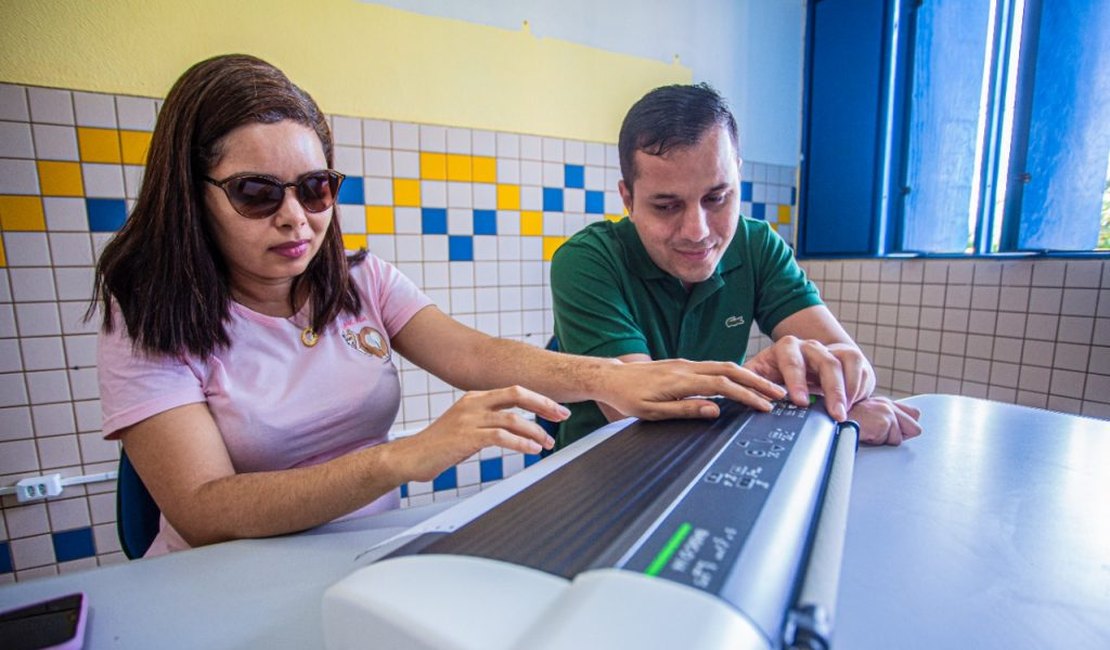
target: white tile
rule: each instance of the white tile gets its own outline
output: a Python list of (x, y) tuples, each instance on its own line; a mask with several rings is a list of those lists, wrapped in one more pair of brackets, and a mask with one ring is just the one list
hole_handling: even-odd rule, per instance
[[(8, 534), (13, 538), (28, 537), (48, 533), (50, 529), (49, 519), (46, 504), (42, 502), (23, 504), (6, 509), (5, 513), (7, 521)], [(37, 470), (37, 461), (35, 466), (32, 470)], [(35, 448), (31, 445), (32, 453)]]
[[(125, 196), (129, 199), (137, 199), (141, 190), (145, 167), (138, 165), (123, 165), (122, 168), (124, 178)], [(127, 212), (130, 213), (133, 209), (133, 204), (129, 201), (126, 207)]]
[(422, 124), (419, 128), (420, 134), (420, 150), (426, 152), (446, 152), (446, 127), (435, 125)]
[[(388, 177), (393, 177), (393, 169), (391, 152), (386, 149), (382, 149), (368, 148), (363, 150), (363, 171), (367, 176)], [(398, 154), (405, 154), (415, 161), (418, 160), (418, 156), (410, 152), (395, 152)], [(399, 178), (414, 178), (418, 176), (418, 162), (414, 162), (417, 174), (408, 176), (396, 176)]]
[(541, 163), (542, 173), (542, 185), (549, 187), (563, 188), (565, 184), (565, 167), (562, 163), (546, 161)]
[(609, 167), (618, 168), (620, 165), (619, 154), (618, 149), (616, 144), (605, 144), (606, 165)]
[(564, 144), (563, 140), (558, 138), (544, 137), (542, 140), (542, 159), (545, 161), (562, 163), (565, 159), (564, 150)]
[(32, 405), (32, 418), (37, 437), (75, 433), (76, 430), (72, 407), (70, 403)]
[(29, 195), (36, 195), (40, 194), (37, 169), (34, 161), (30, 160), (10, 159), (0, 158), (0, 194)]
[(51, 262), (50, 252), (48, 244), (48, 238), (46, 232), (27, 232), (9, 231), (3, 233), (4, 248), (7, 255), (7, 263), (10, 267), (27, 266), (49, 266)]
[(1110, 318), (1098, 318), (1096, 320), (1092, 344), (1099, 346), (1110, 346)]
[(1019, 338), (1025, 336), (1026, 318), (1026, 314), (1022, 313), (1008, 312), (999, 312), (996, 323), (996, 334), (1002, 336), (1017, 337)]
[(1057, 336), (1057, 341), (1090, 345), (1092, 341), (1092, 334), (1094, 326), (1094, 319), (1089, 317), (1073, 316), (1061, 316), (1059, 323), (1059, 328)]
[(1100, 290), (1097, 311), (1097, 316), (1102, 317), (1110, 317), (1110, 286), (1109, 286)]
[(449, 261), (448, 237), (445, 235), (427, 235), (422, 237), (423, 242), (423, 261)]
[(391, 235), (368, 235), (368, 249), (376, 256), (388, 262), (392, 263), (396, 261), (396, 255), (395, 238)]
[(361, 205), (340, 205), (338, 211), (341, 231), (345, 234), (365, 234), (366, 230), (366, 226), (365, 211)]
[(414, 151), (393, 150), (392, 153), (392, 160), (393, 176), (397, 178), (403, 178), (416, 179), (420, 177), (420, 171), (419, 154)]
[(17, 85), (0, 83), (0, 119), (6, 120), (29, 121), (30, 117), (29, 113), (25, 87)]
[(586, 161), (585, 147), (585, 143), (581, 141), (568, 140), (563, 142), (564, 162), (571, 164), (583, 165)]
[(1062, 289), (1057, 287), (1046, 288), (1038, 287), (1033, 287), (1030, 292), (1028, 310), (1031, 313), (1046, 314), (1059, 314), (1062, 300)]
[(386, 149), (391, 148), (391, 131), (389, 123), (382, 120), (362, 119), (363, 142), (364, 146), (371, 147), (378, 147)]
[(153, 131), (156, 119), (156, 101), (150, 98), (136, 97), (116, 96), (116, 109), (120, 128), (126, 130)]
[(451, 127), (446, 129), (446, 150), (448, 153), (461, 154), (472, 154), (471, 129)]
[(114, 100), (113, 96), (99, 93), (74, 92), (73, 96), (75, 112), (75, 119), (77, 126), (104, 128), (117, 128), (117, 123)]
[(49, 337), (38, 337), (22, 338), (20, 342), (24, 365), (26, 370), (47, 370), (65, 368), (64, 350), (61, 337), (51, 336)]
[(974, 268), (973, 262), (959, 261), (949, 262), (948, 269), (947, 285), (967, 285), (972, 283)]
[[(3, 269), (0, 269), (0, 303), (10, 303), (12, 300), (12, 296), (11, 287), (8, 275)], [(0, 334), (0, 336), (5, 336), (4, 334)], [(0, 333), (4, 330), (0, 329)]]
[(465, 208), (448, 208), (447, 213), (447, 233), (454, 235), (473, 235), (473, 212)]
[(90, 431), (99, 432), (102, 424), (101, 419), (101, 408), (99, 400), (86, 400), (74, 402), (74, 408), (77, 428), (79, 432), (86, 432)]
[(1069, 287), (1084, 288), (1098, 288), (1100, 284), (1101, 265), (1098, 260), (1090, 261), (1067, 261), (1066, 272), (1065, 285)]
[[(396, 253), (398, 261), (421, 261), (421, 237), (416, 235), (398, 235), (396, 238)], [(415, 282), (419, 283), (414, 277), (406, 273)]]
[(497, 156), (500, 158), (511, 158), (515, 159), (520, 158), (520, 138), (519, 134), (500, 132), (496, 132), (496, 144)]
[(542, 141), (540, 137), (528, 135), (521, 135), (519, 140), (520, 144), (520, 158), (528, 160), (542, 160)]
[(584, 188), (588, 190), (601, 191), (608, 189), (605, 184), (605, 172), (603, 168), (592, 166), (586, 166), (584, 172)]
[(448, 197), (447, 182), (443, 181), (438, 181), (420, 180), (421, 192), (421, 206), (428, 208), (444, 208), (448, 207)]
[(91, 434), (82, 434), (77, 437), (79, 441), (82, 455), (85, 463), (93, 463), (98, 462), (113, 463), (117, 461), (120, 455), (118, 442), (106, 440), (98, 433)]
[(88, 231), (88, 222), (85, 200), (78, 198), (56, 197), (43, 197), (43, 204), (47, 228), (51, 231)]
[(122, 166), (117, 164), (81, 163), (85, 191), (85, 195), (89, 197), (106, 198), (124, 198), (126, 193), (123, 179)]
[(394, 122), (391, 124), (392, 146), (395, 149), (418, 151), (420, 148), (420, 130), (417, 124)]
[(429, 262), (424, 265), (424, 287), (429, 288), (445, 288), (449, 286), (449, 267), (448, 263), (440, 262)]
[(974, 282), (977, 285), (996, 286), (1000, 284), (1002, 267), (1001, 263), (995, 260), (975, 261)]
[[(49, 233), (50, 258), (54, 261), (54, 265), (60, 267), (91, 267), (95, 262), (92, 255), (91, 241), (87, 233), (62, 232), (62, 233)], [(91, 280), (85, 291), (85, 297), (91, 294)]]
[(496, 185), (488, 183), (475, 183), (472, 185), (473, 207), (477, 209), (495, 210), (497, 206)]
[(580, 214), (585, 212), (585, 190), (573, 188), (564, 189), (564, 211), (568, 213), (576, 213)]
[(606, 166), (605, 153), (605, 147), (602, 143), (589, 142), (585, 144), (585, 160), (588, 165), (602, 166)]
[(389, 206), (393, 204), (392, 183), (390, 179), (378, 178), (364, 178), (364, 201), (367, 206)]
[(36, 441), (42, 469), (46, 471), (80, 465), (81, 460), (76, 437), (71, 435), (38, 437)]
[(52, 371), (27, 372), (25, 376), (27, 383), (30, 404), (43, 404), (61, 402), (68, 402), (71, 398), (68, 376), (65, 370), (50, 370)]
[(497, 155), (497, 148), (496, 135), (493, 131), (475, 130), (471, 132), (472, 152), (474, 156), (481, 156), (492, 157)]
[(25, 406), (0, 408), (0, 441), (8, 441), (33, 437), (33, 428), (30, 415), (30, 409)]
[(361, 119), (357, 118), (338, 116), (333, 116), (332, 121), (333, 138), (336, 145), (346, 145), (360, 147), (363, 145), (362, 136), (362, 123)]
[(1027, 339), (1046, 340), (1056, 340), (1056, 331), (1059, 325), (1059, 317), (1052, 314), (1028, 314), (1025, 335)]
[(96, 363), (97, 335), (64, 336), (64, 347), (66, 352), (67, 366), (72, 367), (94, 367)]
[(542, 187), (525, 185), (520, 188), (521, 210), (538, 211), (543, 209)]
[(100, 314), (98, 309), (86, 322), (85, 316), (88, 305), (88, 295), (83, 300), (63, 302), (58, 303), (61, 319), (62, 334), (97, 334), (100, 324)]
[(1110, 403), (1110, 376), (1102, 375), (1087, 375), (1084, 393), (1084, 399), (1104, 403)]
[(65, 124), (74, 125), (73, 99), (70, 91), (46, 88), (31, 87), (27, 89), (30, 108), (31, 121), (39, 123)]
[(1033, 263), (1032, 285), (1046, 287), (1062, 287), (1064, 283), (1066, 267), (1066, 262), (1059, 260), (1040, 260)]
[(53, 302), (36, 302), (32, 303), (16, 303), (15, 310), (19, 334), (22, 337), (55, 336), (61, 333), (61, 324), (57, 305)]
[(1016, 404), (1038, 408), (1047, 408), (1047, 394), (1039, 392), (1035, 392), (1019, 390), (1017, 396)]
[(1041, 340), (1027, 340), (1024, 342), (1021, 360), (1024, 365), (1047, 367), (1052, 367), (1053, 361), (1055, 343), (1051, 341)]
[(1084, 373), (1054, 369), (1052, 372), (1052, 377), (1050, 387), (1050, 394), (1055, 395), (1072, 398), (1081, 398), (1083, 394), (1085, 375)]
[(1012, 261), (1002, 263), (1001, 285), (1006, 286), (1028, 286), (1031, 284), (1033, 263), (1028, 261)]
[(362, 176), (364, 173), (363, 162), (363, 151), (362, 147), (338, 145), (334, 147), (334, 158), (333, 165), (335, 169), (348, 176)]
[(1068, 288), (1063, 290), (1063, 298), (1061, 306), (1060, 313), (1064, 315), (1081, 316), (1095, 316), (1099, 297), (1099, 290), (1092, 288)]
[(0, 339), (0, 373), (17, 372), (22, 371), (23, 367), (19, 343), (18, 339)]
[(28, 123), (20, 122), (10, 122), (0, 121), (0, 157), (11, 158), (35, 158), (34, 146), (31, 134), (31, 127)]
[(475, 312), (475, 293), (473, 288), (452, 288), (450, 291), (450, 299), (454, 314), (466, 314)]
[[(23, 406), (29, 403), (24, 379), (22, 373), (2, 373), (0, 376), (0, 407), (10, 407)], [(0, 465), (3, 465), (3, 454), (0, 454)], [(0, 471), (1, 474), (10, 472)]]
[(1024, 312), (1028, 310), (1030, 291), (1028, 287), (1004, 286), (1000, 289), (998, 310), (1012, 312)]
[(544, 185), (544, 164), (538, 161), (523, 160), (519, 162), (520, 172), (520, 185), (539, 186)]
[(496, 162), (497, 176), (499, 184), (519, 184), (521, 181), (521, 161), (517, 159), (508, 159), (499, 157)]
[(473, 199), (471, 189), (472, 183), (448, 181), (447, 184), (447, 206), (450, 208), (473, 208)]
[(1090, 357), (1091, 347), (1086, 345), (1069, 343), (1058, 342), (1056, 346), (1053, 366), (1059, 369), (1077, 371), (1086, 371)]

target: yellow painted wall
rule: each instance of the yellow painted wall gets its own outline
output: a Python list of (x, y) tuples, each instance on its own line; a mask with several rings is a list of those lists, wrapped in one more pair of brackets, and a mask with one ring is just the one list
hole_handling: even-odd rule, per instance
[(558, 40), (534, 37), (525, 26), (517, 32), (348, 0), (249, 0), (228, 2), (216, 0), (51, 0), (0, 3), (0, 81), (92, 91), (162, 97), (189, 64), (217, 53), (248, 52), (273, 62), (313, 95), (327, 113), (539, 134), (596, 141), (615, 142), (621, 118), (631, 103), (649, 89), (667, 83), (690, 83), (693, 72), (684, 66), (613, 53)]

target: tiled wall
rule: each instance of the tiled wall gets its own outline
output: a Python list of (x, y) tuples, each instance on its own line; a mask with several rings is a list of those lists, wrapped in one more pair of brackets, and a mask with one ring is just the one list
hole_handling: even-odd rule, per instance
[[(95, 253), (123, 222), (140, 184), (145, 154), (159, 104), (158, 100), (0, 84), (0, 486), (12, 485), (20, 478), (58, 472), (67, 477), (115, 470), (118, 444), (102, 441), (95, 366), (95, 322), (81, 322), (90, 297)], [(410, 276), (438, 305), (457, 319), (490, 334), (544, 345), (552, 332), (547, 261), (564, 239), (592, 220), (618, 217), (623, 211), (615, 188), (620, 174), (614, 145), (337, 116), (333, 118), (337, 168), (348, 175), (340, 196), (341, 221), (349, 247), (366, 246)], [(22, 505), (9, 495), (0, 499), (0, 583), (122, 561), (115, 529), (114, 483), (104, 482), (66, 488), (61, 497)], [(413, 505), (468, 494), (517, 471), (534, 459), (489, 449), (428, 483), (410, 483), (402, 488), (403, 503)], [(747, 161), (743, 167), (742, 206), (746, 213), (772, 221), (785, 237), (792, 238), (794, 169)], [(443, 412), (460, 395), (444, 383), (402, 360), (403, 403), (395, 429), (400, 434), (417, 431)]]

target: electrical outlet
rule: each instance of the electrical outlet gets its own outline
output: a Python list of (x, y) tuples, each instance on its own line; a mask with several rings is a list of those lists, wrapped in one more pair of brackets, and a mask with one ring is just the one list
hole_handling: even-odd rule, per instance
[(16, 495), (18, 502), (25, 502), (43, 499), (61, 494), (63, 488), (60, 474), (56, 473), (48, 475), (24, 478), (16, 483)]

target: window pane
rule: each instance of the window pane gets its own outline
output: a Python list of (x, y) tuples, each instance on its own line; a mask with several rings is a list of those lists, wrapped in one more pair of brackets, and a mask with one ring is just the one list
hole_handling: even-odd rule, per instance
[(917, 10), (910, 114), (908, 132), (904, 210), (903, 250), (948, 253), (969, 251), (972, 241), (975, 215), (979, 201), (979, 172), (982, 160), (983, 131), (986, 118), (988, 47), (993, 41), (993, 2), (989, 0), (939, 0), (925, 3)]

